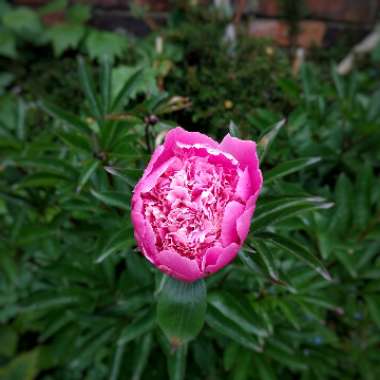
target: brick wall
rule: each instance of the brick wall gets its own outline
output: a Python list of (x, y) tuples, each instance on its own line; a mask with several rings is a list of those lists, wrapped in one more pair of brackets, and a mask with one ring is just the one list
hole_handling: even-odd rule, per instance
[[(380, 15), (380, 0), (304, 0), (305, 6), (304, 19), (299, 25), (299, 34), (296, 39), (296, 43), (300, 46), (308, 47), (313, 44), (327, 44), (350, 32), (359, 38), (371, 29)], [(109, 29), (124, 28), (138, 35), (146, 34), (149, 30), (149, 25), (132, 17), (130, 6), (132, 1), (140, 5), (149, 7), (150, 20), (157, 24), (165, 22), (166, 13), (176, 0), (72, 0), (72, 2), (83, 2), (93, 5), (93, 16), (92, 23), (100, 28)], [(289, 46), (289, 28), (283, 17), (277, 0), (258, 0), (257, 5), (253, 13), (254, 17), (249, 26), (249, 33), (254, 36), (272, 36), (280, 45)], [(50, 1), (48, 0), (12, 0), (17, 4), (37, 7)], [(51, 15), (45, 18), (47, 22), (59, 22), (61, 15)], [(242, 0), (233, 0), (236, 4)], [(206, 0), (197, 0), (201, 2)]]

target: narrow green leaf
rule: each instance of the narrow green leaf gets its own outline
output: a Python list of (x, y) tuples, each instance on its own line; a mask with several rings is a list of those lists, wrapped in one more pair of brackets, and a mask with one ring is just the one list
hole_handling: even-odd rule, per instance
[(78, 131), (86, 135), (92, 134), (92, 131), (86, 122), (82, 121), (80, 118), (66, 110), (62, 109), (56, 105), (55, 105), (45, 100), (40, 103), (42, 109), (50, 115), (55, 118)]
[(274, 168), (266, 172), (264, 180), (266, 185), (274, 180), (290, 174), (301, 170), (307, 167), (315, 164), (321, 161), (321, 157), (311, 157), (309, 158), (304, 158), (288, 161), (280, 164)]
[(124, 102), (127, 99), (133, 94), (135, 90), (140, 84), (140, 82), (143, 78), (142, 73), (143, 75), (143, 70), (139, 69), (126, 81), (124, 85), (119, 92), (116, 97), (112, 104), (111, 108), (111, 112), (112, 112), (119, 108)]
[(346, 233), (350, 225), (351, 221), (351, 213), (353, 208), (351, 203), (352, 197), (352, 185), (350, 181), (345, 174), (341, 174), (338, 179), (335, 190), (335, 196), (336, 208), (333, 216), (331, 221), (330, 228), (335, 233), (339, 235)]
[(154, 313), (150, 312), (133, 322), (129, 325), (123, 330), (117, 343), (119, 345), (123, 345), (133, 340), (134, 340), (142, 335), (147, 333), (154, 328), (155, 324), (155, 317)]
[(59, 133), (58, 135), (61, 140), (67, 145), (73, 149), (89, 154), (92, 156), (92, 148), (89, 140), (82, 136), (78, 134), (70, 133)]
[(279, 277), (278, 273), (271, 250), (268, 248), (264, 241), (256, 240), (254, 240), (253, 244), (256, 249), (261, 265), (262, 263), (261, 267), (264, 267), (266, 272), (272, 280), (273, 279), (279, 282)]
[(132, 376), (132, 380), (140, 380), (147, 365), (149, 356), (152, 349), (152, 334), (148, 334), (143, 337), (142, 342), (137, 342), (136, 347), (134, 358), (134, 367)]
[(100, 201), (109, 206), (111, 206), (123, 209), (127, 211), (130, 211), (130, 196), (124, 193), (112, 191), (108, 191), (98, 192), (93, 189), (92, 188), (91, 193), (91, 194)]
[(231, 343), (233, 344), (228, 344), (223, 354), (223, 365), (225, 370), (228, 371), (232, 369), (238, 358), (239, 352), (239, 345), (235, 343)]
[(216, 309), (226, 318), (231, 320), (243, 330), (250, 334), (252, 334), (263, 337), (266, 337), (268, 334), (263, 325), (258, 319), (254, 317), (254, 311), (248, 304), (244, 304), (243, 300), (239, 300), (231, 294), (224, 292), (215, 292), (210, 294), (208, 298), (209, 303)]
[(178, 347), (196, 337), (202, 328), (205, 316), (207, 303), (206, 296), (207, 291), (204, 280), (199, 280), (192, 283), (183, 282), (167, 276), (158, 297), (157, 310), (157, 320), (158, 324), (174, 347)]
[(249, 351), (245, 350), (241, 350), (240, 355), (239, 353), (239, 358), (233, 371), (233, 375), (232, 379), (235, 380), (248, 380), (250, 377), (251, 371), (252, 355)]
[(283, 119), (282, 119), (273, 126), (259, 141), (257, 145), (258, 150), (258, 154), (261, 162), (263, 162), (266, 155), (270, 147), (280, 131), (285, 124), (287, 120)]
[(92, 75), (87, 65), (82, 57), (78, 57), (78, 69), (80, 82), (85, 95), (90, 107), (91, 112), (93, 117), (99, 121), (102, 117), (102, 111), (99, 100), (96, 95), (95, 87)]
[(20, 140), (25, 140), (26, 136), (26, 129), (25, 114), (26, 106), (22, 99), (19, 99), (17, 104), (16, 125), (16, 130), (17, 138)]
[(331, 281), (332, 279), (329, 273), (320, 260), (308, 249), (304, 246), (300, 244), (296, 241), (274, 233), (264, 232), (266, 233), (260, 233), (260, 235), (255, 238), (261, 238), (266, 239), (270, 241), (275, 245), (283, 249), (295, 257), (301, 260), (315, 270), (327, 280)]
[(369, 162), (366, 162), (364, 165), (363, 170), (360, 171), (358, 175), (356, 189), (356, 205), (354, 209), (354, 213), (356, 214), (355, 220), (355, 224), (360, 228), (365, 228), (370, 218), (371, 214), (371, 198), (373, 179), (373, 175), (372, 168)]
[(95, 261), (98, 264), (102, 262), (114, 253), (122, 249), (126, 249), (134, 244), (133, 232), (132, 227), (128, 226), (117, 232), (112, 235), (105, 245), (101, 252), (97, 257)]
[(228, 127), (230, 135), (234, 137), (235, 137), (239, 138), (240, 136), (239, 129), (237, 125), (231, 120)]
[(107, 115), (109, 111), (111, 99), (111, 76), (112, 72), (111, 61), (108, 56), (104, 56), (101, 63), (100, 80), (101, 91), (101, 95), (103, 110), (102, 108), (103, 115)]
[(89, 165), (86, 166), (79, 179), (77, 188), (76, 190), (78, 194), (86, 184), (92, 175), (100, 165), (100, 161), (96, 160), (97, 161), (90, 162)]
[(238, 325), (230, 319), (228, 319), (221, 313), (213, 307), (209, 307), (206, 317), (206, 321), (209, 326), (218, 333), (228, 337), (239, 344), (249, 349), (254, 351), (261, 352), (262, 348), (256, 339), (245, 331)]
[(309, 197), (305, 198), (294, 198), (281, 200), (277, 200), (272, 202), (268, 202), (263, 205), (258, 207), (256, 211), (252, 226), (252, 231), (258, 231), (286, 219), (293, 217), (297, 214), (319, 209), (324, 209), (332, 207), (334, 203), (326, 202), (323, 198), (317, 197)]
[(366, 295), (365, 298), (367, 305), (369, 313), (372, 319), (377, 325), (380, 329), (380, 296), (378, 295)]
[(253, 357), (253, 363), (255, 372), (257, 372), (260, 380), (275, 380), (278, 378), (277, 377), (272, 368), (272, 365), (269, 365), (263, 356), (255, 355)]
[(127, 344), (117, 345), (116, 350), (114, 356), (110, 375), (109, 380), (118, 380), (122, 363), (122, 359), (125, 351), (125, 347), (126, 345)]
[(26, 176), (24, 179), (17, 184), (17, 187), (21, 188), (44, 187), (55, 187), (60, 185), (63, 181), (70, 182), (70, 178), (66, 177), (61, 174), (57, 174), (45, 172), (41, 172)]

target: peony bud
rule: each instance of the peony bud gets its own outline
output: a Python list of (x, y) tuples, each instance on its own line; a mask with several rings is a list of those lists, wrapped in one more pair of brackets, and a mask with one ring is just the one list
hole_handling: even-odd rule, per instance
[(241, 140), (227, 135), (220, 144), (199, 132), (188, 132), (179, 127), (168, 132), (164, 143), (156, 149), (141, 179), (135, 187), (132, 202), (132, 220), (134, 227), (136, 240), (144, 256), (159, 269), (169, 275), (181, 280), (191, 282), (209, 275), (224, 267), (234, 259), (247, 236), (255, 206), (262, 184), (262, 177), (254, 142)]

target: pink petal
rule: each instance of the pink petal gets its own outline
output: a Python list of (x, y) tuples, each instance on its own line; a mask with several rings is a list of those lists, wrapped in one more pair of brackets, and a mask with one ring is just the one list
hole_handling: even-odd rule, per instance
[(250, 175), (247, 167), (246, 167), (243, 172), (240, 176), (237, 185), (236, 190), (236, 194), (239, 198), (245, 202), (247, 201), (249, 197), (253, 194), (253, 190)]
[(245, 209), (244, 205), (236, 201), (231, 201), (226, 205), (223, 218), (222, 225), (221, 239), (222, 239), (223, 246), (227, 246), (234, 242), (237, 243), (239, 242), (239, 237), (237, 233), (236, 225), (237, 219), (241, 216)]
[(175, 157), (172, 157), (167, 161), (157, 168), (149, 175), (147, 177), (143, 177), (138, 184), (135, 189), (135, 192), (149, 192), (155, 185), (160, 176), (172, 165), (179, 159)]
[(203, 277), (204, 275), (200, 270), (197, 262), (186, 257), (180, 255), (174, 251), (164, 250), (165, 251), (158, 252), (156, 256), (155, 262), (159, 269), (172, 276), (176, 278), (184, 281), (191, 282), (195, 281)]
[(164, 146), (163, 145), (159, 145), (155, 150), (145, 170), (144, 171), (143, 177), (147, 176), (148, 175), (152, 172), (152, 170), (156, 168), (156, 163), (158, 159), (164, 150)]
[(157, 166), (160, 165), (173, 156), (173, 153), (177, 143), (188, 144), (186, 145), (198, 144), (202, 144), (213, 148), (217, 148), (218, 144), (214, 140), (209, 137), (198, 132), (189, 132), (180, 127), (176, 127), (168, 132), (165, 138), (164, 146), (164, 150), (160, 156), (156, 164)]
[(248, 167), (254, 191), (261, 188), (262, 182), (262, 177), (261, 172), (259, 169), (259, 160), (257, 154), (256, 147), (256, 143), (252, 141), (238, 139), (227, 134), (224, 138), (220, 145), (220, 149), (226, 152), (232, 154), (240, 163), (243, 170)]
[(148, 221), (145, 221), (145, 233), (143, 239), (140, 243), (139, 245), (144, 255), (149, 261), (153, 262), (157, 254), (156, 243), (156, 238), (153, 229), (151, 225)]
[(228, 246), (224, 248), (222, 247), (212, 247), (207, 250), (202, 263), (202, 268), (204, 268), (204, 272), (207, 274), (213, 273), (219, 270), (231, 262), (236, 256), (240, 248), (240, 244), (233, 243)]
[(246, 209), (238, 219), (236, 223), (237, 232), (240, 239), (242, 245), (247, 236), (250, 228), (251, 222), (255, 207), (251, 207)]
[(176, 127), (168, 132), (166, 136), (164, 144), (165, 148), (173, 148), (176, 143), (181, 143), (189, 145), (200, 144), (208, 146), (214, 148), (218, 148), (218, 143), (209, 137), (201, 133), (197, 132), (189, 132), (180, 127)]

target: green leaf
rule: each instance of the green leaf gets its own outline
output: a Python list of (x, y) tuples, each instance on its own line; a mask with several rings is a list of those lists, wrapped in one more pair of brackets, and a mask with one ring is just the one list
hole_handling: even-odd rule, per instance
[(253, 363), (255, 371), (256, 372), (257, 371), (259, 379), (262, 380), (276, 380), (277, 378), (276, 374), (275, 374), (273, 368), (272, 370), (273, 365), (268, 364), (264, 357), (258, 355), (254, 355), (252, 359), (253, 359)]
[(112, 71), (110, 58), (106, 56), (105, 55), (102, 59), (101, 63), (100, 80), (101, 92), (101, 96), (103, 108), (103, 115), (107, 115), (109, 111), (111, 100), (111, 77)]
[(39, 173), (31, 174), (27, 176), (21, 181), (16, 185), (20, 188), (46, 187), (55, 187), (60, 185), (64, 181), (70, 182), (70, 178), (62, 175), (63, 174), (45, 173), (41, 172)]
[(238, 325), (231, 320), (227, 318), (217, 310), (212, 307), (207, 310), (206, 320), (207, 324), (216, 332), (220, 334), (228, 337), (242, 346), (254, 351), (261, 352), (262, 348), (256, 339), (245, 331)]
[(176, 349), (173, 354), (169, 355), (167, 359), (168, 361), (169, 376), (170, 380), (185, 380), (186, 368), (186, 362), (188, 347), (187, 345), (183, 345)]
[(16, 130), (17, 138), (20, 140), (25, 140), (26, 136), (26, 132), (25, 113), (26, 107), (22, 99), (19, 99), (17, 104), (16, 125)]
[(355, 219), (355, 223), (359, 228), (363, 228), (367, 225), (370, 218), (371, 212), (371, 198), (373, 179), (373, 175), (371, 165), (367, 161), (362, 170), (358, 173), (357, 185), (355, 190), (356, 194), (356, 199), (354, 211), (356, 215)]
[(16, 38), (10, 31), (4, 30), (0, 30), (0, 56), (4, 56), (10, 58), (15, 58), (17, 57), (16, 44)]
[(206, 310), (206, 294), (207, 292), (204, 280), (199, 280), (192, 283), (183, 282), (170, 277), (166, 277), (163, 287), (158, 297), (157, 310), (157, 322), (173, 346), (177, 347), (188, 342), (197, 336), (203, 326)]
[(331, 221), (330, 228), (332, 231), (339, 235), (346, 233), (349, 226), (351, 222), (351, 212), (353, 208), (351, 200), (352, 200), (352, 185), (350, 181), (345, 174), (341, 174), (338, 179), (335, 190), (335, 195), (336, 207), (335, 212)]
[(141, 84), (141, 82), (143, 79), (143, 71), (144, 70), (140, 69), (133, 74), (126, 81), (123, 86), (117, 94), (113, 102), (111, 109), (111, 111), (115, 111), (116, 110), (123, 105), (126, 100), (128, 100), (135, 91)]
[(83, 4), (74, 4), (69, 7), (69, 8), (66, 13), (67, 17), (70, 22), (75, 23), (82, 24), (90, 20), (91, 14), (91, 9), (89, 5)]
[(58, 57), (64, 52), (70, 48), (76, 49), (84, 36), (85, 30), (84, 26), (72, 24), (65, 23), (67, 24), (61, 24), (55, 25), (48, 29), (47, 33), (47, 37), (51, 42), (53, 46), (55, 56)]
[(367, 305), (369, 313), (372, 319), (377, 325), (379, 328), (380, 326), (380, 296), (378, 295), (366, 295), (365, 298)]
[(45, 100), (40, 103), (43, 110), (53, 117), (57, 119), (76, 130), (82, 133), (87, 135), (93, 132), (92, 131), (86, 122), (82, 121), (81, 119), (67, 111), (62, 109), (59, 107)]
[(0, 340), (2, 343), (0, 347), (0, 355), (3, 356), (10, 357), (14, 355), (16, 351), (17, 347), (18, 337), (14, 329), (9, 326), (1, 326), (0, 324)]
[(86, 39), (85, 44), (87, 50), (91, 58), (99, 60), (106, 54), (112, 61), (116, 58), (121, 57), (127, 46), (127, 38), (119, 34), (92, 29), (90, 33)]
[(96, 161), (89, 162), (89, 164), (85, 166), (85, 167), (79, 179), (77, 188), (76, 190), (78, 194), (86, 184), (96, 170), (99, 166), (100, 165), (100, 161), (96, 160)]
[(233, 344), (228, 344), (223, 354), (223, 365), (225, 370), (227, 371), (231, 370), (238, 358), (239, 352), (239, 347), (240, 346), (235, 343), (231, 343)]
[(126, 344), (122, 344), (117, 346), (115, 352), (112, 365), (111, 372), (109, 379), (110, 380), (118, 380), (122, 364), (122, 360), (125, 350), (125, 348)]
[(133, 232), (130, 227), (126, 227), (112, 235), (105, 245), (101, 252), (97, 257), (95, 261), (97, 263), (101, 263), (111, 255), (116, 252), (122, 249), (126, 249), (134, 244)]
[(260, 233), (256, 238), (260, 238), (271, 241), (275, 245), (283, 249), (288, 253), (301, 260), (315, 270), (327, 280), (331, 281), (331, 276), (322, 263), (312, 252), (304, 246), (300, 244), (296, 241), (292, 239), (273, 233), (266, 232), (264, 233)]
[(0, 380), (34, 380), (37, 375), (39, 371), (38, 366), (39, 351), (38, 348), (31, 351), (20, 354), (11, 361), (7, 366), (0, 368)]
[(123, 330), (117, 343), (119, 345), (123, 345), (133, 340), (134, 340), (147, 333), (154, 328), (155, 324), (155, 317), (154, 313), (150, 312), (136, 320), (130, 324), (125, 328)]
[(129, 195), (126, 194), (121, 192), (112, 191), (108, 191), (98, 192), (93, 189), (92, 188), (91, 193), (91, 194), (100, 201), (109, 206), (111, 206), (123, 209), (127, 211), (130, 211), (130, 199)]
[(240, 300), (225, 291), (223, 292), (215, 292), (210, 294), (207, 301), (226, 318), (232, 321), (248, 334), (253, 334), (262, 337), (266, 337), (268, 334), (263, 325), (258, 319), (254, 317), (254, 311), (247, 303), (243, 304), (243, 299)]
[(271, 201), (259, 204), (257, 208), (253, 219), (252, 230), (254, 231), (258, 231), (273, 225), (285, 219), (293, 217), (297, 214), (319, 209), (326, 209), (332, 207), (334, 203), (326, 202), (322, 197), (314, 197), (292, 198), (285, 197)]
[(284, 162), (278, 165), (274, 168), (270, 170), (265, 173), (264, 182), (266, 186), (269, 183), (274, 180), (290, 174), (301, 170), (307, 167), (315, 164), (321, 161), (321, 157), (312, 157), (308, 158), (303, 158), (290, 161)]
[(137, 342), (135, 351), (134, 356), (134, 365), (133, 372), (131, 380), (140, 380), (147, 365), (149, 356), (152, 349), (152, 334), (148, 334), (143, 337), (142, 342)]
[(82, 57), (78, 57), (78, 69), (80, 82), (90, 108), (90, 112), (95, 119), (100, 120), (102, 117), (102, 111), (101, 106), (99, 100), (96, 95), (95, 87), (93, 77), (86, 63)]
[(73, 149), (91, 155), (91, 157), (93, 156), (92, 152), (92, 148), (89, 140), (86, 138), (78, 134), (70, 133), (59, 133), (58, 135), (61, 140), (67, 145)]
[(235, 137), (239, 138), (240, 136), (239, 129), (237, 125), (231, 120), (228, 127), (230, 135), (234, 137)]
[(287, 352), (283, 349), (278, 346), (270, 345), (272, 346), (267, 347), (265, 353), (270, 357), (281, 363), (286, 366), (294, 370), (302, 371), (307, 369), (307, 365), (300, 355), (299, 357), (293, 353), (292, 354)]
[(270, 147), (280, 131), (287, 121), (284, 119), (278, 122), (259, 140), (257, 145), (258, 153), (261, 162), (263, 162), (266, 155)]
[(18, 33), (22, 36), (26, 36), (29, 37), (38, 35), (42, 30), (42, 25), (38, 16), (36, 12), (29, 8), (25, 7), (17, 7), (5, 13), (2, 18), (3, 24), (5, 27)]
[(256, 249), (259, 260), (261, 264), (260, 266), (266, 269), (265, 270), (265, 271), (270, 278), (276, 280), (274, 281), (279, 281), (279, 277), (278, 273), (271, 250), (267, 246), (264, 241), (256, 240), (253, 241), (254, 246)]

